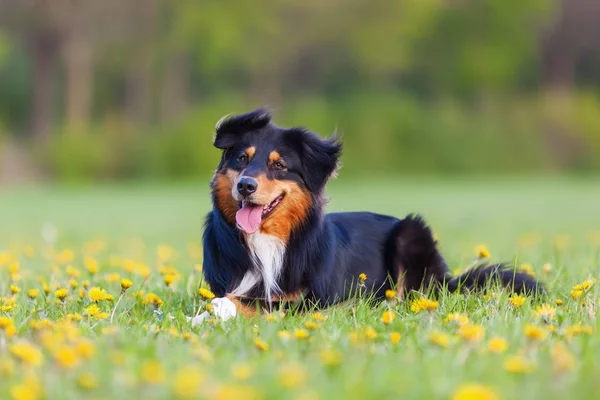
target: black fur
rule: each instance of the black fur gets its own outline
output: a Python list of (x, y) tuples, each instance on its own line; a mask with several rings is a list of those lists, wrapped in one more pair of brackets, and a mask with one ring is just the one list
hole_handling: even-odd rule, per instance
[[(272, 124), (270, 113), (260, 109), (247, 114), (230, 118), (221, 123), (217, 130), (214, 146), (224, 150), (219, 169), (227, 167), (250, 174), (265, 168), (255, 163), (240, 166), (235, 159), (244, 146), (253, 145), (263, 154), (276, 150), (284, 154), (288, 168), (284, 171), (266, 173), (269, 179), (288, 180), (299, 184), (311, 198), (311, 208), (301, 224), (289, 234), (282, 271), (278, 284), (284, 294), (304, 290), (308, 298), (323, 307), (346, 299), (355, 293), (359, 274), (364, 273), (368, 276), (364, 286), (377, 298), (383, 298), (386, 290), (396, 287), (399, 277), (403, 278), (404, 291), (409, 292), (433, 284), (451, 291), (483, 289), (489, 280), (497, 279), (505, 286), (515, 291), (532, 292), (542, 290), (540, 285), (528, 275), (515, 272), (500, 264), (479, 266), (458, 278), (452, 278), (445, 262), (438, 250), (430, 229), (420, 217), (410, 215), (403, 219), (366, 212), (352, 212), (324, 214), (322, 193), (327, 180), (336, 169), (342, 146), (336, 138), (324, 140), (302, 128), (282, 129)], [(215, 201), (213, 210), (207, 216), (204, 237), (204, 276), (217, 296), (224, 296), (237, 286), (246, 272), (255, 268), (249, 255), (244, 237), (235, 225), (227, 222)], [(260, 284), (247, 293), (248, 297), (264, 298), (264, 288)]]

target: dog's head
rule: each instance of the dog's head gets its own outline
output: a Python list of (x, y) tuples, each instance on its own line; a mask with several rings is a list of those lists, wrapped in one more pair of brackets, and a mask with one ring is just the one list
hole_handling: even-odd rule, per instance
[(341, 144), (336, 138), (322, 139), (302, 128), (284, 129), (271, 124), (271, 114), (262, 108), (248, 113), (224, 118), (217, 124), (214, 145), (223, 151), (221, 159), (214, 178), (211, 183), (216, 205), (227, 220), (249, 235), (260, 230), (263, 233), (272, 234), (286, 240), (292, 229), (302, 223), (315, 199), (320, 196), (328, 179), (336, 170), (341, 150)]

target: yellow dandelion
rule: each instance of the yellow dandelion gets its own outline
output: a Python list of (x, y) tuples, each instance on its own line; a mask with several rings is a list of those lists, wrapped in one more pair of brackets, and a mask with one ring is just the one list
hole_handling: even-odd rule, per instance
[(163, 277), (163, 280), (165, 284), (165, 285), (170, 287), (176, 279), (176, 276), (172, 274), (168, 274)]
[(535, 273), (531, 264), (521, 264), (521, 265), (518, 270), (519, 270), (519, 272), (525, 273), (533, 277), (535, 277)]
[(310, 321), (306, 321), (304, 325), (308, 330), (316, 330), (320, 329), (320, 327), (315, 321), (309, 320)]
[(8, 286), (10, 287), (9, 288), (12, 294), (18, 294), (21, 290), (20, 288), (12, 284)]
[(390, 334), (390, 341), (392, 344), (396, 344), (400, 342), (401, 338), (401, 334), (397, 332), (393, 332), (391, 333)]
[(359, 276), (359, 280), (360, 284), (364, 284), (367, 279), (367, 275), (365, 273), (361, 273)]
[(73, 348), (66, 346), (62, 346), (54, 352), (53, 357), (55, 361), (58, 366), (64, 369), (72, 369), (79, 364), (79, 358), (77, 354)]
[(144, 382), (151, 384), (160, 384), (166, 381), (166, 373), (161, 363), (157, 361), (148, 361), (141, 365), (141, 377)]
[(477, 257), (477, 258), (482, 259), (490, 258), (492, 256), (491, 255), (488, 249), (485, 245), (478, 245), (475, 250)]
[(283, 341), (287, 341), (291, 338), (291, 334), (289, 331), (285, 330), (282, 330), (278, 332), (278, 337)]
[(309, 332), (305, 329), (297, 329), (294, 331), (294, 335), (296, 339), (301, 340), (305, 339), (309, 337)]
[(451, 400), (499, 400), (499, 396), (490, 388), (480, 384), (472, 383), (461, 385), (454, 393), (451, 398)]
[(34, 345), (27, 342), (19, 342), (12, 344), (9, 348), (10, 353), (24, 364), (30, 366), (38, 366), (42, 363), (43, 359), (42, 353), (40, 349)]
[(215, 298), (215, 294), (211, 291), (205, 288), (200, 288), (198, 291), (199, 295), (204, 298), (208, 300)]
[(163, 303), (162, 299), (157, 295), (153, 293), (148, 293), (144, 296), (143, 303), (146, 305), (151, 305), (155, 307), (160, 307), (164, 304)]
[(458, 335), (464, 340), (468, 342), (474, 343), (478, 343), (482, 340), (485, 333), (485, 328), (481, 325), (467, 324), (460, 327), (458, 331)]
[(563, 305), (564, 303), (562, 299), (556, 299), (555, 302), (556, 305), (559, 306)]
[(385, 292), (386, 300), (391, 301), (396, 299), (396, 291), (387, 289)]
[(33, 300), (34, 299), (39, 295), (39, 289), (35, 288), (33, 289), (29, 289), (27, 292), (28, 297)]
[(198, 397), (198, 392), (204, 379), (204, 373), (199, 368), (192, 366), (184, 368), (177, 372), (173, 381), (173, 390), (176, 397), (182, 399), (194, 399)]
[(54, 292), (56, 298), (62, 302), (64, 302), (64, 301), (68, 294), (68, 290), (63, 288), (56, 290), (55, 293)]
[(254, 340), (254, 344), (257, 349), (261, 351), (267, 351), (269, 350), (269, 346), (267, 342), (258, 337), (257, 336)]
[(469, 323), (469, 318), (467, 315), (459, 313), (450, 313), (444, 320), (445, 323), (451, 323), (456, 325), (459, 326), (465, 325)]
[(423, 311), (432, 311), (436, 310), (439, 304), (437, 301), (433, 301), (428, 299), (424, 297), (414, 300), (411, 304), (411, 311), (416, 312), (414, 313), (419, 313)]
[(320, 312), (316, 312), (312, 314), (311, 313), (311, 318), (316, 321), (318, 322), (322, 322), (326, 321), (328, 317)]
[(39, 383), (36, 378), (28, 378), (22, 383), (16, 384), (10, 388), (10, 392), (12, 400), (34, 400), (41, 399), (43, 394)]
[(95, 302), (101, 301), (106, 299), (106, 293), (104, 290), (97, 287), (91, 287), (93, 288), (89, 289), (88, 295), (91, 300)]
[(532, 362), (523, 356), (516, 355), (512, 356), (506, 358), (503, 365), (504, 369), (508, 372), (517, 374), (522, 373), (530, 373), (534, 371), (536, 367)]
[(508, 346), (508, 344), (507, 340), (501, 337), (492, 337), (488, 342), (488, 350), (493, 353), (499, 354), (503, 353), (507, 350)]
[(84, 359), (91, 359), (96, 353), (96, 349), (92, 341), (83, 339), (78, 342), (75, 346), (74, 350), (78, 356)]
[(575, 369), (577, 365), (577, 360), (575, 356), (570, 352), (568, 348), (564, 343), (560, 342), (556, 342), (552, 347), (550, 352), (554, 368), (556, 372), (566, 372), (571, 371)]
[(546, 303), (545, 303), (540, 306), (537, 306), (536, 309), (535, 314), (537, 318), (540, 318), (546, 320), (544, 321), (549, 321), (554, 319), (556, 315), (556, 308)]
[(443, 348), (447, 348), (449, 344), (449, 338), (445, 333), (437, 331), (433, 331), (429, 336), (429, 342)]
[(286, 388), (294, 388), (303, 385), (306, 380), (307, 375), (305, 370), (302, 365), (297, 363), (291, 364), (286, 364), (281, 367), (278, 374), (278, 379), (281, 385)]
[(396, 317), (395, 313), (390, 310), (386, 310), (383, 314), (381, 318), (381, 320), (383, 323), (383, 324), (387, 325), (394, 321), (394, 320)]
[(529, 324), (525, 327), (524, 332), (525, 336), (529, 339), (533, 341), (540, 341), (544, 340), (547, 336), (548, 332), (544, 329), (538, 326), (532, 325), (533, 324)]
[(370, 340), (373, 340), (377, 338), (378, 336), (378, 334), (376, 330), (371, 327), (367, 327), (364, 332), (366, 338)]
[(88, 272), (92, 275), (96, 274), (98, 271), (98, 262), (94, 259), (89, 257), (85, 259), (84, 265)]
[(517, 309), (521, 307), (525, 302), (527, 298), (527, 297), (524, 296), (519, 294), (514, 294), (516, 295), (512, 295), (509, 299), (509, 302), (513, 307)]
[(583, 290), (579, 289), (573, 289), (570, 294), (571, 294), (572, 298), (576, 300), (580, 298), (583, 294)]
[(94, 303), (85, 309), (85, 313), (91, 317), (93, 317), (101, 313), (101, 310), (97, 304)]
[(122, 278), (120, 283), (121, 285), (122, 291), (125, 291), (130, 288), (133, 284), (134, 283), (130, 280), (125, 278)]
[(45, 294), (47, 295), (49, 294), (51, 290), (49, 285), (45, 282), (43, 283), (42, 284), (42, 288)]
[(548, 263), (547, 263), (542, 266), (542, 269), (545, 274), (549, 274), (552, 270), (552, 265)]
[(320, 358), (322, 363), (327, 366), (337, 366), (341, 364), (343, 360), (343, 355), (340, 351), (334, 350), (324, 350), (320, 352)]
[(1, 357), (0, 358), (0, 378), (9, 378), (13, 375), (15, 368), (15, 364), (12, 358), (3, 356)]

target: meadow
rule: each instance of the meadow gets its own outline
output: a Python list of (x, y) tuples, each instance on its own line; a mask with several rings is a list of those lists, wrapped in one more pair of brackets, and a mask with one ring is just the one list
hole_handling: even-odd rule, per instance
[(600, 341), (596, 316), (599, 294), (596, 281), (600, 271), (600, 185), (585, 179), (538, 178), (493, 180), (409, 179), (347, 180), (342, 176), (330, 184), (328, 211), (366, 210), (400, 216), (417, 211), (429, 222), (453, 271), (458, 273), (480, 258), (507, 262), (545, 282), (548, 294), (541, 298), (520, 297), (493, 286), (484, 294), (413, 293), (402, 302), (393, 297), (378, 305), (363, 297), (328, 309), (306, 313), (276, 312), (249, 319), (240, 317), (224, 322), (213, 319), (193, 328), (186, 318), (204, 311), (212, 294), (202, 280), (202, 221), (210, 206), (207, 181), (170, 185), (128, 184), (73, 187), (43, 186), (0, 189), (0, 399), (257, 399), (375, 399), (390, 398), (471, 400), (596, 398), (600, 388)]

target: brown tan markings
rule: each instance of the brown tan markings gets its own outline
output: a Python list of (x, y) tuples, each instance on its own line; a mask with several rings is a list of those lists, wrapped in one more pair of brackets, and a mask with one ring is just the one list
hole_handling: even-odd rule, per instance
[(253, 146), (246, 148), (245, 152), (249, 159), (252, 159), (254, 157), (256, 150), (257, 149)]
[(403, 301), (404, 296), (405, 292), (405, 276), (406, 272), (404, 267), (401, 263), (398, 266), (399, 274), (398, 272), (397, 286), (396, 291), (397, 289), (397, 296), (399, 300), (399, 301)]
[(280, 160), (281, 158), (280, 154), (276, 151), (272, 151), (269, 155), (269, 161), (272, 163)]
[(309, 194), (303, 190), (294, 182), (273, 180), (269, 180), (263, 175), (257, 178), (259, 185), (259, 190), (264, 194), (264, 201), (257, 201), (261, 204), (268, 204), (277, 198), (279, 195), (284, 194), (283, 200), (262, 223), (260, 229), (261, 233), (272, 235), (279, 238), (287, 244), (291, 231), (299, 227), (304, 221), (312, 204), (312, 200)]
[(238, 202), (232, 197), (232, 189), (237, 182), (240, 174), (236, 171), (227, 168), (226, 170), (217, 172), (213, 178), (212, 182), (212, 186), (215, 197), (217, 207), (221, 212), (228, 223), (235, 224), (235, 217), (238, 210)]
[(295, 303), (299, 301), (303, 298), (305, 291), (303, 290), (298, 290), (297, 292), (289, 293), (278, 296), (273, 296), (272, 301), (272, 307), (270, 307), (266, 299), (254, 299), (245, 297), (235, 296), (229, 294), (225, 296), (234, 303), (237, 313), (241, 313), (244, 317), (249, 318), (254, 316), (261, 311), (270, 312), (270, 308), (277, 309), (282, 305), (279, 303)]

